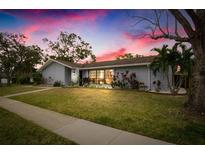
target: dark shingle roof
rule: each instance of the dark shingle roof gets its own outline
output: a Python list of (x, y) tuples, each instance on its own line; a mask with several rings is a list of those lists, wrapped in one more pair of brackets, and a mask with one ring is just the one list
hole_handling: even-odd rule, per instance
[(135, 64), (150, 63), (153, 61), (155, 56), (147, 56), (145, 57), (140, 57), (132, 59), (128, 59), (116, 60), (110, 61), (94, 62), (90, 63), (81, 65), (82, 68), (98, 67), (109, 66), (120, 65)]
[(146, 56), (144, 57), (140, 57), (132, 59), (127, 59), (117, 60), (109, 61), (95, 62), (83, 64), (69, 62), (61, 60), (54, 60), (59, 62), (66, 65), (67, 65), (71, 67), (84, 68), (89, 68), (102, 67), (117, 66), (121, 65), (119, 66), (126, 65), (130, 65), (134, 64), (133, 65), (137, 64), (150, 63), (154, 60), (155, 56)]
[(73, 67), (80, 67), (78, 68), (82, 67), (83, 64), (75, 63), (70, 62), (62, 60), (54, 60), (57, 61), (66, 65)]

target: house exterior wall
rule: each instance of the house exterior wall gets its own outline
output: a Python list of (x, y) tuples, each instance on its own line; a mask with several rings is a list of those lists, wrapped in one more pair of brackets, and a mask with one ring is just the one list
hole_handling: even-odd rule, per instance
[[(144, 65), (146, 66), (139, 66), (129, 67), (115, 68), (114, 71), (115, 76), (118, 73), (126, 73), (126, 71), (129, 71), (129, 73), (134, 73), (136, 74), (136, 78), (139, 82), (143, 82), (146, 87), (147, 85), (147, 90), (155, 90), (156, 86), (152, 83), (155, 81), (159, 80), (161, 83), (160, 87), (162, 91), (163, 90), (169, 90), (168, 85), (167, 79), (166, 78), (161, 71), (156, 74), (156, 77), (153, 72), (150, 68), (149, 65)], [(169, 74), (170, 80), (171, 78), (171, 71), (170, 69)]]
[(65, 85), (69, 85), (67, 84), (71, 83), (71, 69), (66, 67), (65, 68)]
[[(131, 66), (125, 67), (111, 68), (109, 68), (114, 70), (114, 75), (117, 75), (117, 73), (126, 73), (127, 70), (130, 73), (134, 73), (136, 74), (136, 78), (139, 82), (143, 82), (144, 84), (147, 88), (147, 90), (155, 90), (156, 86), (156, 85), (153, 84), (153, 82), (159, 80), (161, 83), (160, 87), (162, 91), (163, 90), (169, 90), (167, 80), (164, 76), (162, 72), (158, 72), (155, 76), (149, 66), (150, 65), (145, 65), (141, 66)], [(71, 69), (55, 62), (52, 62), (52, 63), (42, 70), (42, 75), (45, 80), (47, 84), (52, 84), (56, 81), (60, 81), (63, 83), (61, 84), (67, 85), (72, 82), (74, 83), (78, 83), (79, 81), (79, 77), (80, 73), (79, 72), (79, 68)], [(86, 78), (89, 77), (89, 71), (87, 70), (82, 70), (82, 78)], [(171, 68), (169, 72), (170, 80), (171, 78)]]
[(150, 87), (148, 86), (150, 86), (149, 82), (150, 76), (149, 71), (149, 67), (145, 65), (146, 66), (138, 66), (126, 67), (114, 68), (114, 75), (117, 75), (117, 73), (126, 73), (127, 70), (130, 73), (128, 74), (135, 73), (136, 75), (136, 80), (140, 81), (138, 82), (143, 82), (146, 87), (147, 85), (148, 90)]
[[(155, 84), (154, 86), (153, 82), (159, 80), (161, 83), (160, 87), (162, 91), (163, 90), (169, 90), (168, 84), (166, 76), (165, 77), (162, 71), (156, 73), (156, 77), (154, 74), (152, 70), (150, 70), (150, 79), (151, 83), (150, 81), (151, 89), (154, 90), (155, 88)], [(172, 74), (171, 69), (170, 67), (169, 72), (169, 78), (171, 79)]]
[(71, 72), (71, 81), (74, 83), (78, 83), (79, 79), (79, 68), (75, 68), (77, 69), (72, 69)]
[(42, 75), (47, 84), (52, 84), (56, 81), (61, 81), (64, 85), (65, 83), (65, 66), (61, 65), (57, 63), (54, 62), (52, 63), (42, 70)]

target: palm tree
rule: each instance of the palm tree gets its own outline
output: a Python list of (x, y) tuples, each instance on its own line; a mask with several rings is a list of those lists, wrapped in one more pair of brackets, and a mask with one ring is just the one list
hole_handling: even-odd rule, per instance
[[(151, 64), (151, 68), (153, 71), (156, 76), (156, 74), (157, 72), (162, 71), (166, 77), (167, 79), (169, 89), (170, 87), (170, 92), (173, 94), (177, 94), (179, 90), (180, 89), (184, 79), (184, 77), (186, 74), (189, 78), (191, 75), (191, 69), (193, 65), (193, 61), (192, 57), (193, 55), (192, 48), (187, 48), (185, 44), (177, 43), (171, 48), (172, 49), (168, 48), (168, 45), (162, 45), (164, 46), (160, 49), (161, 48), (156, 48), (152, 49), (152, 51), (156, 51), (158, 54), (158, 55)], [(177, 80), (175, 77), (176, 73), (180, 74), (179, 78)], [(172, 72), (171, 77), (170, 79), (169, 72), (170, 71)], [(178, 49), (179, 46), (181, 49), (181, 51), (179, 50)], [(180, 68), (179, 70), (177, 69)]]
[(151, 50), (154, 51), (158, 53), (158, 55), (151, 64), (151, 67), (155, 75), (156, 75), (156, 73), (160, 71), (160, 68), (164, 73), (168, 72), (168, 52), (167, 54), (168, 49), (168, 45), (162, 45), (164, 46), (160, 49), (161, 48), (155, 48)]
[[(180, 66), (181, 55), (178, 49), (178, 47), (180, 43), (175, 43), (175, 45), (170, 49), (168, 49), (168, 63), (170, 67), (171, 71), (171, 79), (170, 90), (172, 94), (177, 94), (180, 89), (183, 82), (183, 78), (182, 77), (176, 78), (175, 79), (175, 75), (178, 71), (178, 69)], [(168, 82), (170, 82), (169, 80)]]
[(169, 74), (169, 64), (168, 45), (163, 45), (163, 47), (161, 48), (155, 48), (151, 50), (154, 51), (158, 53), (158, 56), (155, 57), (153, 62), (152, 62), (150, 66), (153, 71), (154, 75), (158, 74), (156, 73), (162, 71), (166, 77), (168, 82), (168, 86), (169, 88), (171, 87), (170, 83)]
[(183, 75), (184, 73), (184, 76), (188, 78), (189, 83), (189, 87), (188, 85), (189, 89), (190, 89), (192, 82), (191, 83), (192, 79), (191, 81), (192, 68), (194, 64), (194, 55), (192, 47), (190, 47), (188, 48), (185, 44), (181, 44), (179, 45), (181, 49), (180, 56), (180, 61), (179, 59), (180, 65), (180, 71)]

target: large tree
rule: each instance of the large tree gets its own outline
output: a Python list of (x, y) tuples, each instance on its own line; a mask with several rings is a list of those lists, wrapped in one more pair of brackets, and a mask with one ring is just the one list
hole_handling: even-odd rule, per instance
[[(195, 57), (194, 62), (194, 66), (192, 74), (192, 80), (191, 91), (189, 94), (187, 104), (186, 102), (187, 109), (201, 113), (205, 114), (205, 56), (205, 10), (180, 10), (173, 9), (169, 10), (153, 10), (153, 15), (150, 17), (135, 14), (131, 16), (135, 19), (137, 25), (142, 22), (146, 22), (148, 24), (148, 28), (151, 30), (150, 33), (144, 34), (144, 36), (148, 36), (156, 40), (161, 38), (166, 39), (174, 40), (178, 42), (185, 42), (190, 43), (193, 49), (194, 55)], [(170, 25), (170, 20), (174, 17), (175, 22)], [(184, 31), (184, 33), (180, 31)]]
[(42, 60), (43, 53), (42, 55), (43, 50), (38, 46), (36, 45), (27, 46), (23, 45), (19, 45), (17, 54), (18, 54), (16, 61), (17, 65), (18, 64), (15, 68), (15, 76), (20, 77), (20, 76), (27, 77), (31, 77), (35, 67), (38, 65), (36, 64), (41, 64)]
[(51, 41), (46, 38), (42, 40), (47, 43), (48, 43), (48, 47), (47, 51), (52, 54), (49, 56), (56, 59), (59, 59), (71, 62), (78, 62), (85, 59), (90, 58), (90, 60), (95, 61), (96, 57), (95, 56), (92, 52), (92, 48), (89, 43), (85, 42), (81, 37), (73, 33), (61, 32), (57, 39), (57, 41)]
[(19, 75), (26, 74), (31, 74), (32, 71), (36, 65), (41, 63), (42, 57), (42, 51), (39, 47), (35, 45), (31, 46), (26, 46), (25, 43), (26, 37), (22, 34), (16, 34), (4, 32), (5, 33), (0, 33), (0, 62), (1, 72), (7, 77), (8, 83), (9, 84), (10, 84), (12, 77), (18, 77)]

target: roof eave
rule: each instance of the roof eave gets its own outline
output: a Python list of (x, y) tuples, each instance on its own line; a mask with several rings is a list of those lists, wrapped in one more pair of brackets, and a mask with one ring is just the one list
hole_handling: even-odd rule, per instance
[(142, 63), (128, 64), (114, 65), (100, 66), (95, 67), (91, 67), (79, 68), (81, 70), (95, 69), (106, 68), (112, 68), (123, 67), (138, 66), (143, 66), (150, 65), (151, 62), (145, 62), (147, 63)]
[(60, 64), (69, 68), (74, 69), (72, 68), (75, 68), (70, 66), (55, 60), (50, 58), (51, 59), (49, 59), (37, 70), (40, 72), (50, 64), (53, 62)]

